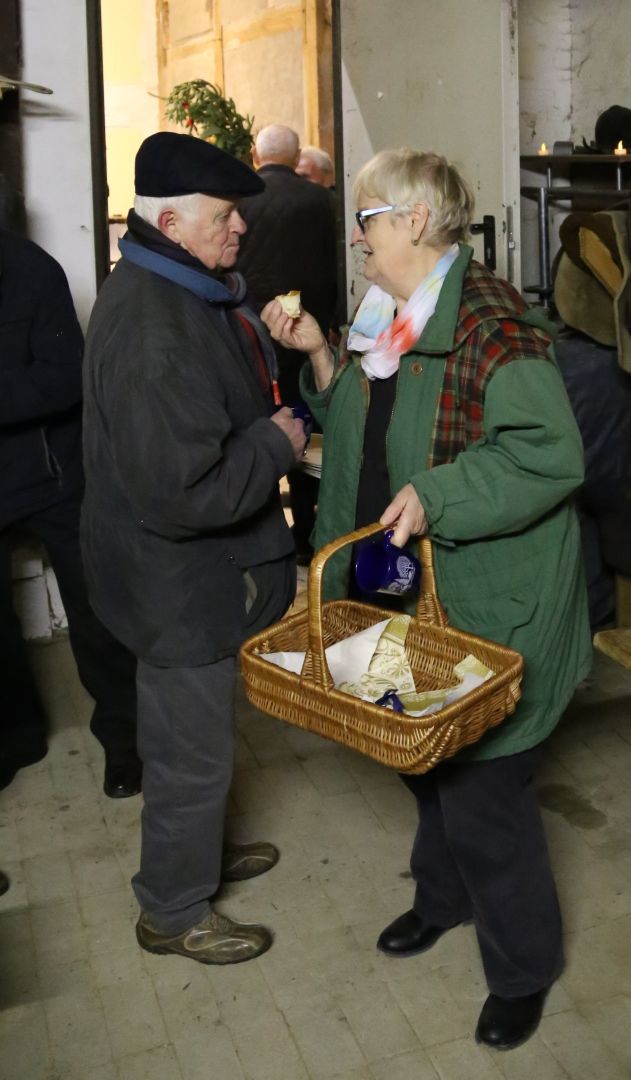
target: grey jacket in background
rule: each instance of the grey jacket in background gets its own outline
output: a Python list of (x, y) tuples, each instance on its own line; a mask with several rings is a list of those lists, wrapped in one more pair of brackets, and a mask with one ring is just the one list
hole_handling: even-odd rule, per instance
[(122, 260), (108, 278), (97, 299), (87, 335), (84, 374), (84, 454), (86, 489), (82, 523), (82, 544), (91, 600), (103, 623), (140, 658), (160, 666), (198, 666), (235, 653), (245, 635), (281, 616), (292, 598), (293, 542), (280, 505), (278, 482), (294, 462), (290, 441), (269, 418), (270, 407), (249, 357), (236, 316), (221, 305), (202, 300), (182, 286)]

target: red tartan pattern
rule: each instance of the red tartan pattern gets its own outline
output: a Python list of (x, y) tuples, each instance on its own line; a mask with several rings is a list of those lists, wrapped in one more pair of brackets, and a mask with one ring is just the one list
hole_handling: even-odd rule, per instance
[(452, 462), (460, 451), (484, 436), (484, 399), (489, 381), (497, 370), (516, 359), (549, 360), (548, 350), (551, 340), (542, 330), (517, 321), (512, 316), (525, 314), (527, 306), (514, 288), (508, 283), (495, 277), (482, 265), (472, 262), (465, 278), (453, 350), (448, 356), (441, 393), (438, 400), (433, 432), (433, 443), (428, 468)]

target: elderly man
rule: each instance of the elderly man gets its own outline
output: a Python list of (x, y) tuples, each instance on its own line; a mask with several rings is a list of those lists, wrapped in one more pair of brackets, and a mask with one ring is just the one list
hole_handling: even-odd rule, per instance
[[(250, 290), (262, 306), (278, 294), (299, 289), (304, 308), (313, 314), (325, 335), (336, 320), (336, 239), (334, 198), (330, 192), (297, 176), (295, 171), (300, 155), (299, 139), (296, 133), (284, 125), (275, 124), (262, 128), (256, 139), (254, 158), (259, 174), (265, 181), (265, 190), (248, 201), (242, 212), (249, 230), (240, 248), (238, 267), (244, 274)], [(308, 564), (311, 556), (310, 535), (314, 524), (317, 481), (300, 470), (293, 470), (288, 476), (298, 564)], [(276, 345), (282, 403), (290, 405), (300, 401), (299, 374), (304, 358), (301, 353)]]
[(271, 844), (225, 845), (224, 814), (233, 768), (233, 705), (236, 653), (244, 637), (282, 616), (294, 597), (295, 579), (292, 540), (279, 502), (278, 481), (304, 452), (304, 427), (287, 408), (274, 412), (271, 388), (274, 354), (261, 322), (244, 304), (245, 282), (231, 271), (245, 230), (238, 199), (261, 192), (264, 184), (248, 166), (207, 143), (187, 135), (164, 132), (146, 138), (136, 157), (136, 200), (121, 247), (122, 257), (98, 296), (88, 332), (85, 368), (85, 460), (87, 485), (82, 524), (86, 567), (94, 606), (105, 623), (138, 657), (138, 740), (144, 766), (141, 865), (132, 882), (142, 911), (137, 926), (138, 943), (150, 952), (182, 954), (208, 964), (245, 961), (267, 950), (272, 939), (263, 926), (235, 923), (211, 905), (221, 881), (252, 877), (272, 867), (279, 854)]
[(335, 182), (334, 169), (332, 159), (326, 151), (314, 146), (305, 146), (301, 148), (298, 164), (295, 171), (299, 175), (328, 189), (334, 188)]

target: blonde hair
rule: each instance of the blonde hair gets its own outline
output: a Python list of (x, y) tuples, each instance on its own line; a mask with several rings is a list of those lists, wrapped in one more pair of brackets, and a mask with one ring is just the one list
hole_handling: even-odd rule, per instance
[(353, 192), (356, 203), (360, 195), (382, 199), (404, 213), (420, 201), (429, 208), (429, 216), (422, 242), (431, 247), (439, 248), (466, 239), (474, 207), (474, 197), (470, 187), (453, 165), (437, 153), (417, 151), (409, 148), (382, 150), (363, 166), (354, 181)]

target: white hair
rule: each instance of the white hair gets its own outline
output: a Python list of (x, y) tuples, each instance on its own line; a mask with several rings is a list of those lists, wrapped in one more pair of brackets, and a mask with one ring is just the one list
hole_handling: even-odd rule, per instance
[(256, 137), (255, 146), (257, 155), (261, 164), (270, 161), (293, 166), (299, 150), (299, 138), (296, 132), (284, 125), (278, 124), (271, 124), (261, 129)]
[(309, 145), (301, 148), (301, 157), (304, 156), (311, 160), (326, 174), (333, 174), (333, 163), (329, 154), (324, 149)]
[(200, 194), (194, 193), (176, 196), (159, 197), (136, 195), (134, 201), (134, 209), (137, 215), (157, 229), (160, 213), (165, 209), (173, 209), (189, 217), (194, 217), (197, 211)]

